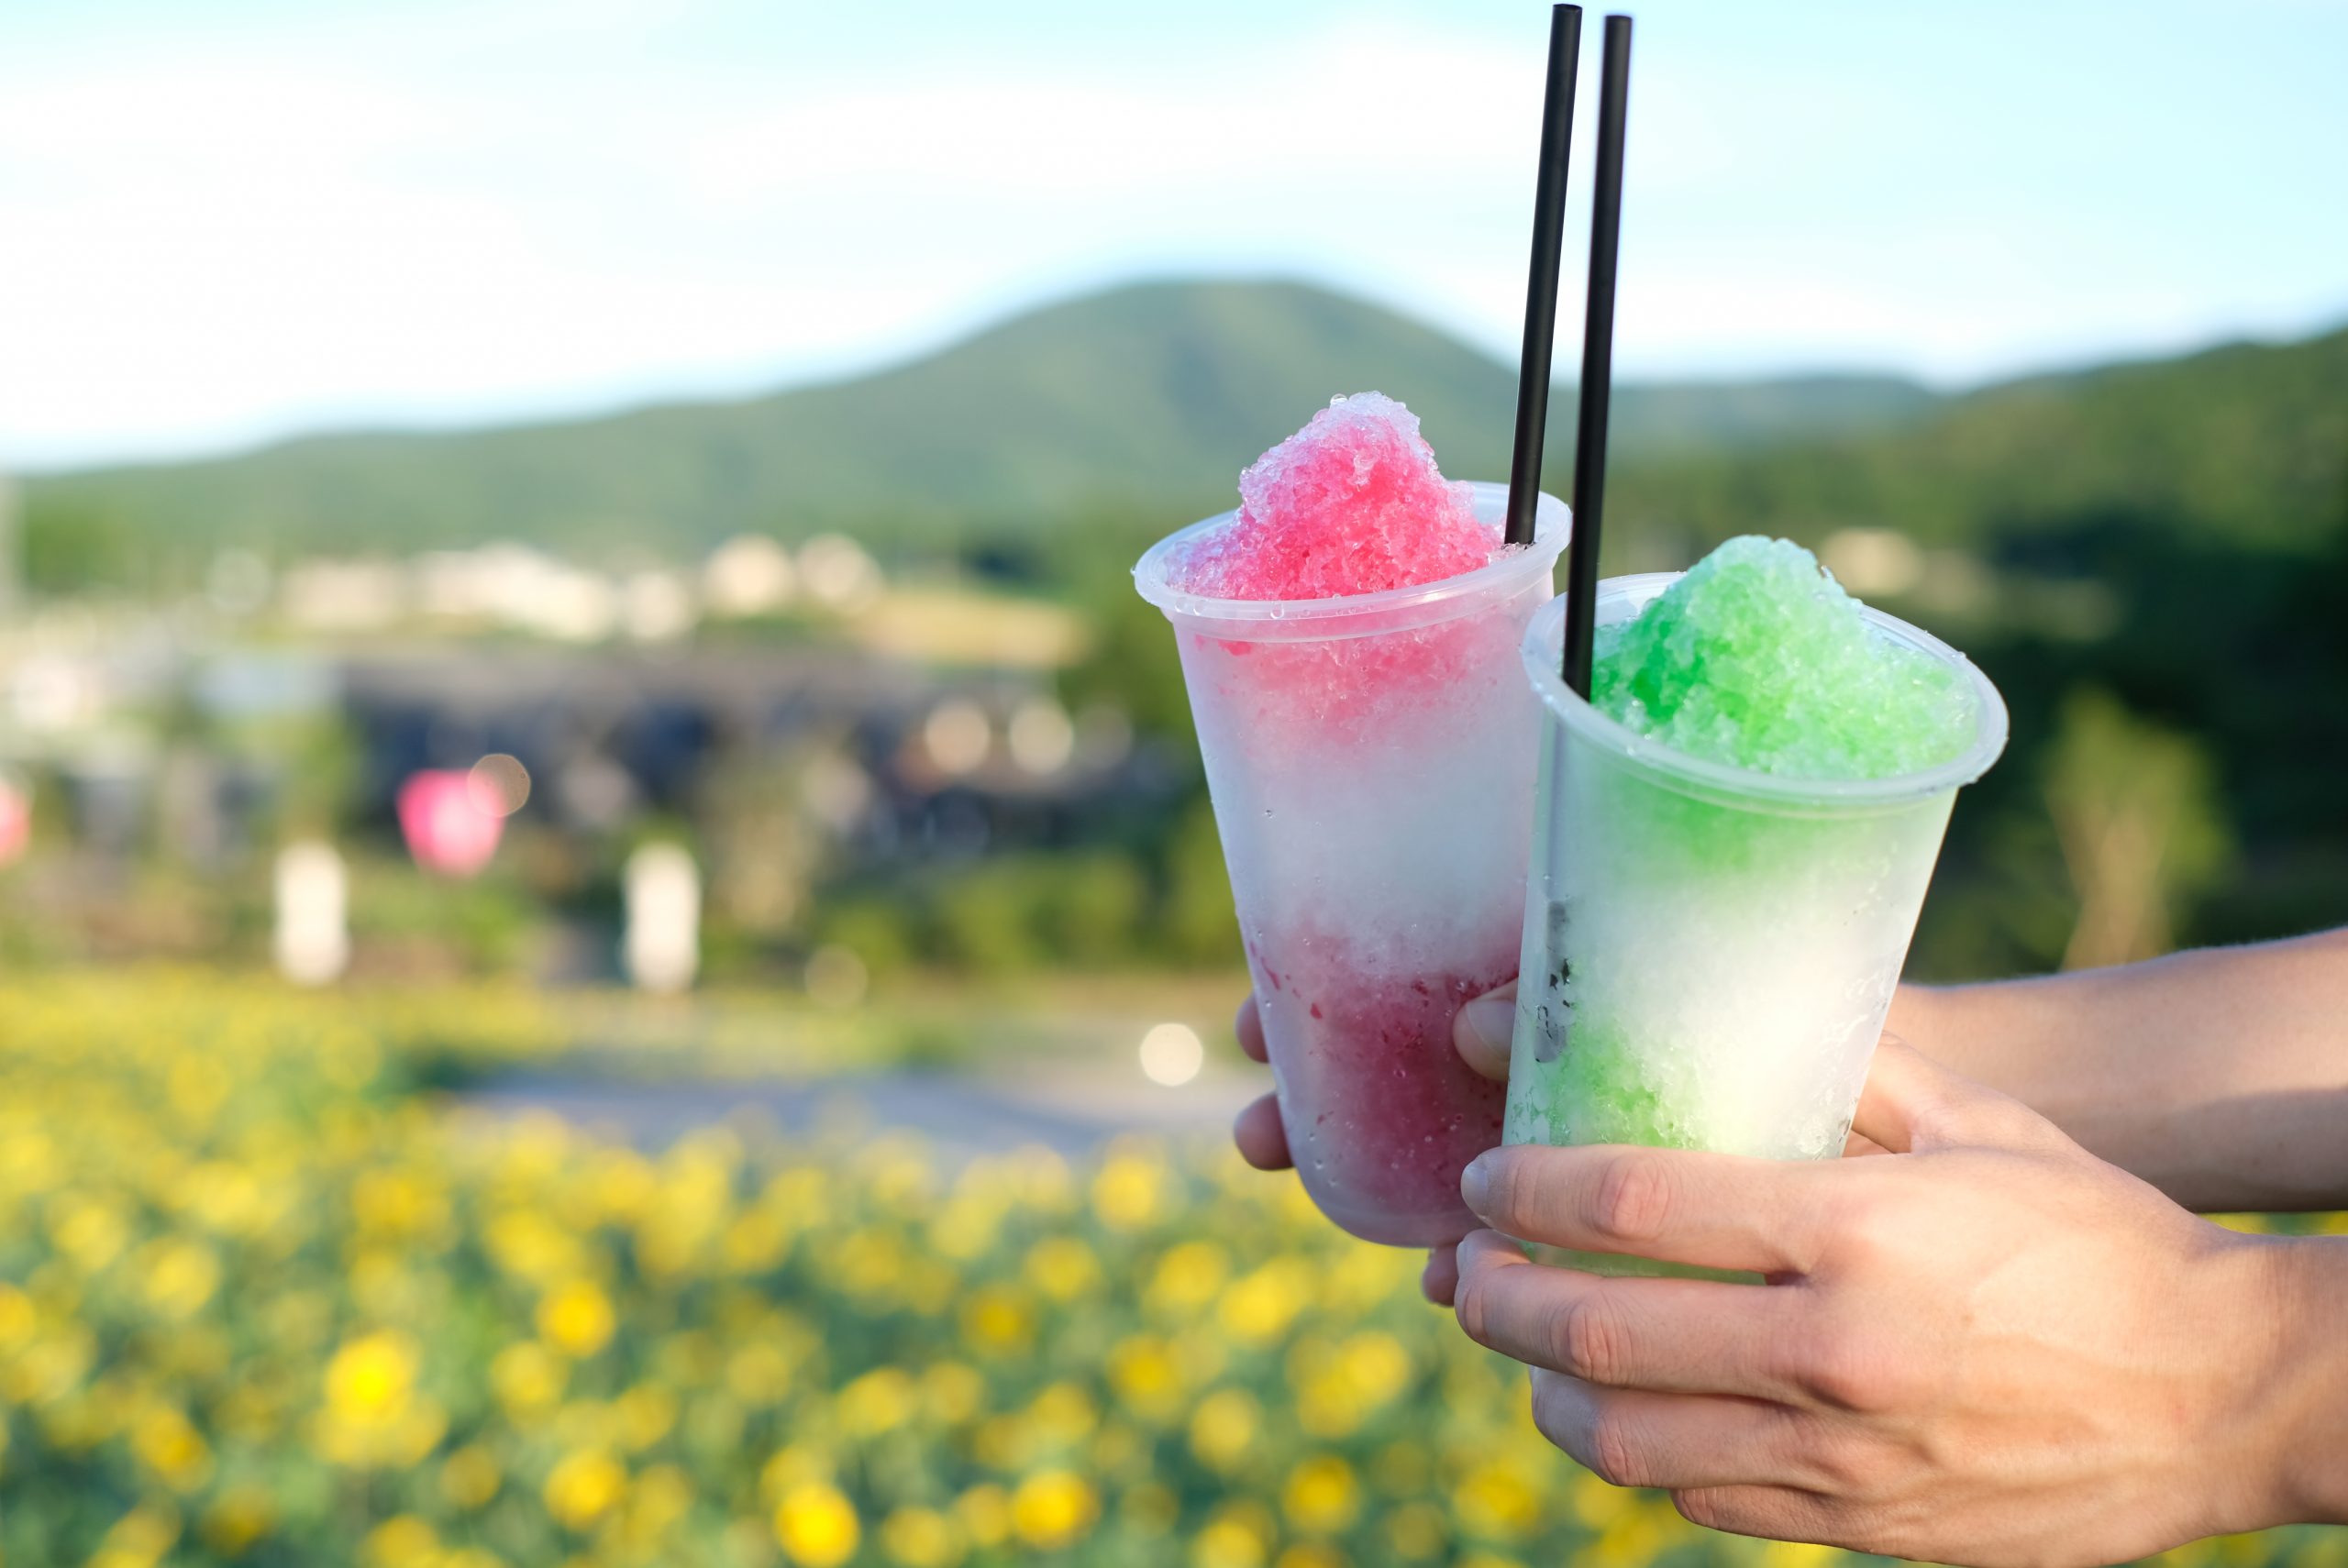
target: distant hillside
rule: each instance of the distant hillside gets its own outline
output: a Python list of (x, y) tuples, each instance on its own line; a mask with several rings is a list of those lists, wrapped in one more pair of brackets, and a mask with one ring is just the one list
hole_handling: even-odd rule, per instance
[(1807, 434), (1764, 449), (1675, 453), (1670, 461), (1627, 465), (1611, 513), (1631, 529), (1656, 528), (1700, 543), (1741, 531), (1769, 530), (1808, 537), (1844, 525), (1891, 526), (1924, 543), (2010, 539), (2090, 521), (2154, 520), (2198, 536), (2284, 552), (2320, 549), (2348, 519), (2348, 329), (2287, 346), (2232, 345), (2179, 358), (2008, 382), (1955, 399), (1895, 430)]
[[(1338, 392), (1382, 389), (1417, 410), (1448, 471), (1467, 478), (1504, 476), (1514, 401), (1513, 370), (1433, 328), (1359, 301), (1292, 283), (1221, 282), (1133, 286), (1033, 312), (922, 360), (859, 379), (736, 403), (668, 405), (586, 420), (457, 433), (321, 435), (223, 459), (105, 469), (40, 478), (28, 486), (34, 510), (132, 545), (203, 558), (227, 542), (278, 552), (388, 548), (518, 537), (591, 555), (627, 547), (691, 551), (744, 527), (796, 535), (849, 527), (882, 544), (980, 525), (991, 530), (1050, 527), (1102, 501), (1180, 517), (1223, 505), (1241, 467)], [(1933, 393), (1895, 378), (1823, 376), (1767, 382), (1624, 386), (1616, 392), (1616, 452), (1625, 457), (1901, 426), (1935, 407)], [(1570, 464), (1571, 396), (1554, 407), (1550, 488), (1562, 488)]]

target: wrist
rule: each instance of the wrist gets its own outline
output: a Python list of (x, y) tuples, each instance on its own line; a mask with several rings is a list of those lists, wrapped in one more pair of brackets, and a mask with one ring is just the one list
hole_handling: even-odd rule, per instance
[(1906, 981), (1896, 987), (1883, 1030), (1934, 1062), (1955, 1070), (1962, 1070), (1952, 1057), (1944, 1036), (1950, 1032), (1947, 1018), (1951, 1000), (1960, 988), (1931, 987)]
[(2276, 1280), (2277, 1323), (2274, 1353), (2265, 1368), (2268, 1389), (2245, 1392), (2244, 1406), (2275, 1408), (2276, 1414), (2266, 1447), (2275, 1479), (2277, 1516), (2266, 1523), (2348, 1523), (2348, 1239), (2298, 1236), (2265, 1244)]

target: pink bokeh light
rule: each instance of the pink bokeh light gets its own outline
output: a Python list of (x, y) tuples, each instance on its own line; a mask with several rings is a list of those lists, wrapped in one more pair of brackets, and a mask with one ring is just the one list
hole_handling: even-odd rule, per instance
[(461, 878), (477, 875), (491, 860), (502, 837), (504, 818), (487, 808), (466, 771), (426, 769), (410, 776), (397, 791), (396, 811), (405, 842), (419, 867), (436, 875)]

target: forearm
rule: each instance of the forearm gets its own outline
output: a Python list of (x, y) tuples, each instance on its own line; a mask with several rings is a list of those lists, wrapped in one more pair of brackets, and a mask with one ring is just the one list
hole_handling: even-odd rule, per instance
[(1947, 988), (1902, 987), (1888, 1027), (1944, 1065), (2025, 1101), (2097, 1154), (2155, 1184), (2178, 1202), (2198, 1209), (2348, 1208), (2348, 930), (2255, 946), (2193, 951), (2145, 963), (2036, 979)]
[(2276, 1492), (2265, 1523), (2348, 1523), (2348, 1238), (2298, 1238), (2276, 1243), (2276, 1269), (2282, 1305), (2273, 1395), (2282, 1402), (2276, 1411), (2270, 1449)]

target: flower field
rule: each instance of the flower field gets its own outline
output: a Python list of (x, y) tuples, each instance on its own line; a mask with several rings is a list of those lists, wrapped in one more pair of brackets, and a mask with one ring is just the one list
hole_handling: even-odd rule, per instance
[[(1522, 1379), (1416, 1298), (1414, 1256), (1348, 1242), (1314, 1218), (1291, 1182), (1257, 1176), (1214, 1151), (1122, 1147), (1082, 1167), (1036, 1151), (948, 1171), (889, 1138), (787, 1147), (711, 1131), (650, 1157), (543, 1122), (486, 1122), (447, 1109), (415, 1065), (526, 1057), (559, 1047), (559, 1023), (525, 993), (483, 989), (332, 999), (186, 974), (29, 980), (0, 986), (0, 1560), (9, 1565), (209, 1563), (438, 1568), (575, 1564), (1182, 1564), (1189, 1568), (1314, 1568), (1346, 1563), (1543, 1564), (1713, 1561), (1814, 1568), (1833, 1553), (1705, 1535), (1656, 1497), (1614, 1491), (1568, 1465), (1530, 1429)], [(2348, 1563), (2338, 1534), (2284, 1532), (2188, 1549), (2181, 1562)]]

